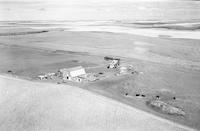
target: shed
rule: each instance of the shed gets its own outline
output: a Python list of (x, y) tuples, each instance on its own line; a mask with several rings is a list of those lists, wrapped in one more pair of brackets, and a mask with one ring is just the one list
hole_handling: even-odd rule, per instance
[(86, 74), (85, 69), (81, 66), (76, 66), (78, 67), (68, 68), (64, 68), (59, 70), (58, 73), (59, 71), (59, 76), (60, 76), (65, 80), (73, 80), (71, 79), (85, 74)]
[(120, 59), (113, 59), (110, 64), (109, 64), (107, 68), (117, 68), (120, 64)]

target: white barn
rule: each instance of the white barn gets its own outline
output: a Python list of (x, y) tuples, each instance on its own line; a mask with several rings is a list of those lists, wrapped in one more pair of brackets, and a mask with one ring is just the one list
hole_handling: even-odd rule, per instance
[(65, 68), (61, 69), (58, 71), (60, 76), (64, 79), (62, 80), (72, 80), (72, 79), (82, 75), (85, 75), (86, 73), (85, 69), (81, 66), (76, 66), (78, 67), (69, 68)]

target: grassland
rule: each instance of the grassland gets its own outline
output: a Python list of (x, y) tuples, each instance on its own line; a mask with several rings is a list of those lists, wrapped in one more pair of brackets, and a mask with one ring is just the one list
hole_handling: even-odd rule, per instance
[[(155, 38), (136, 35), (117, 33), (101, 32), (90, 31), (92, 32), (74, 32), (62, 30), (49, 30), (48, 32), (23, 34), (19, 35), (1, 35), (0, 38), (0, 72), (3, 74), (7, 74), (35, 81), (35, 78), (38, 74), (50, 72), (55, 72), (59, 69), (65, 67), (72, 67), (77, 65), (81, 65), (87, 69), (87, 72), (107, 72), (106, 63), (103, 59), (103, 57), (109, 55), (121, 58), (123, 62), (131, 64), (140, 73), (133, 75), (127, 75), (118, 77), (114, 77), (92, 83), (82, 84), (66, 83), (71, 85), (75, 85), (81, 88), (109, 97), (113, 99), (159, 116), (194, 128), (200, 129), (200, 100), (199, 102), (200, 94), (200, 60), (200, 40), (164, 38), (161, 37)], [(157, 95), (161, 96), (162, 100), (168, 102), (173, 105), (183, 108), (186, 113), (186, 116), (175, 116), (161, 113), (151, 109), (146, 105), (146, 101)], [(138, 93), (143, 94), (147, 97), (144, 98), (135, 97)], [(22, 32), (23, 32), (23, 29), (14, 29)], [(28, 29), (29, 33), (33, 31), (33, 29)], [(7, 73), (10, 69), (13, 73)], [(128, 92), (128, 96), (124, 95)], [(174, 101), (173, 97), (177, 97)]]

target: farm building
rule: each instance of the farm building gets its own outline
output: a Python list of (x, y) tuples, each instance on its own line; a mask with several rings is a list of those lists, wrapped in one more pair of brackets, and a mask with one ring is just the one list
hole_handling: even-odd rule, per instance
[(108, 64), (107, 68), (117, 68), (120, 64), (120, 59), (119, 58), (115, 58), (106, 56), (105, 58), (104, 56), (104, 60), (109, 61), (111, 61), (109, 65)]
[(70, 80), (81, 81), (81, 79), (78, 79), (77, 80), (78, 76), (85, 75), (86, 74), (85, 69), (81, 66), (76, 66), (78, 67), (68, 68), (64, 68), (59, 70), (58, 72), (60, 77), (62, 77), (63, 80)]
[(110, 64), (109, 64), (107, 68), (117, 68), (120, 64), (120, 60), (119, 59), (115, 59), (113, 60), (112, 60)]

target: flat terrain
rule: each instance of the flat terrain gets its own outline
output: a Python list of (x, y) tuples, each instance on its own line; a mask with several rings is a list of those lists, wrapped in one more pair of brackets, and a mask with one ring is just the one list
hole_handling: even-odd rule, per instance
[[(56, 72), (60, 68), (77, 66), (78, 65), (85, 67), (87, 72), (110, 72), (106, 68), (106, 63), (103, 58), (105, 56), (115, 56), (121, 58), (122, 62), (131, 64), (138, 73), (133, 75), (117, 76), (94, 82), (84, 84), (66, 83), (68, 85), (77, 86), (95, 93), (103, 95), (147, 112), (194, 128), (200, 129), (200, 77), (200, 41), (191, 39), (177, 39), (162, 37), (155, 38), (136, 35), (93, 31), (87, 32), (75, 32), (63, 30), (50, 30), (47, 32), (42, 30), (24, 29), (16, 29), (9, 35), (8, 31), (1, 32), (0, 41), (0, 73), (20, 77), (31, 80), (36, 81), (37, 75), (50, 72)], [(186, 114), (185, 116), (180, 116), (165, 114), (153, 109), (146, 105), (146, 102), (159, 94), (162, 100), (175, 106), (182, 108)], [(144, 99), (136, 96), (137, 93), (146, 95)], [(12, 99), (9, 95), (10, 102), (9, 106), (12, 106)], [(58, 81), (45, 81), (55, 83)], [(40, 32), (38, 33), (31, 33), (33, 32)]]
[(157, 131), (161, 130), (165, 131), (174, 131), (178, 130), (180, 131), (189, 130), (189, 128), (182, 126), (176, 124), (149, 114), (131, 107), (123, 104), (104, 97), (99, 95), (92, 94), (91, 92), (86, 91), (79, 88), (66, 85), (59, 85), (43, 83), (33, 82), (7, 77), (0, 76), (0, 99), (0, 130), (5, 131), (25, 131), (54, 130), (54, 131), (69, 130), (77, 131), (84, 130), (94, 130), (98, 131), (109, 130), (118, 131), (125, 130), (130, 131), (134, 130), (138, 131), (147, 130), (152, 130)]

